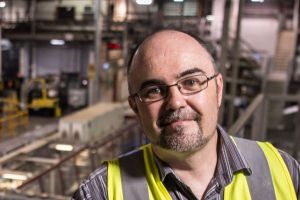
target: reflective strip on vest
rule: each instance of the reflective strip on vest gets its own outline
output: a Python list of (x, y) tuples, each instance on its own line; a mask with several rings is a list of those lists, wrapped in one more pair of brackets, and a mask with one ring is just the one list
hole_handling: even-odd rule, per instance
[(283, 159), (277, 150), (270, 143), (266, 143), (258, 142), (258, 144), (263, 150), (266, 156), (269, 166), (273, 166), (275, 167), (270, 167), (270, 171), (273, 182), (274, 187), (277, 200), (289, 199), (290, 200), (297, 200), (296, 194), (291, 177), (291, 176), (285, 163)]
[[(239, 189), (239, 186), (244, 186), (250, 191), (243, 195), (248, 197), (247, 199), (276, 199), (271, 176), (268, 164), (265, 156), (261, 148), (257, 144), (256, 142), (249, 140), (238, 138), (234, 138), (234, 141), (237, 146), (239, 150), (244, 156), (251, 169), (251, 175), (246, 178), (240, 178), (239, 180), (233, 180), (232, 184), (234, 184), (234, 186), (229, 186), (227, 191), (225, 192), (224, 197), (227, 197), (227, 193), (233, 194), (233, 192), (227, 192), (233, 187), (238, 191), (247, 191), (243, 188)], [(244, 176), (243, 172), (239, 172), (237, 176)], [(247, 184), (250, 187), (246, 187)], [(227, 199), (233, 199), (231, 197)], [(248, 193), (252, 195), (249, 196)], [(240, 192), (238, 192), (238, 196)], [(234, 182), (236, 181), (239, 183)], [(223, 198), (226, 199), (228, 198)]]
[[(147, 196), (149, 200), (172, 200), (172, 199), (166, 188), (164, 186), (160, 179), (160, 176), (154, 160), (152, 149), (150, 144), (142, 147), (137, 151), (135, 151), (128, 156), (126, 156), (119, 158), (119, 161), (108, 161), (108, 200), (137, 200), (146, 199)], [(114, 186), (114, 189), (109, 188)]]
[[(250, 176), (246, 176), (242, 171), (235, 173), (232, 181), (224, 190), (224, 199), (227, 200), (252, 200), (260, 199), (269, 200), (274, 199), (281, 200), (286, 199), (293, 200), (297, 200), (292, 181), (287, 168), (283, 160), (277, 150), (270, 144), (235, 138), (236, 143), (238, 148), (242, 153), (250, 166), (252, 173)], [(109, 200), (138, 200), (143, 199), (158, 200), (171, 200), (171, 197), (161, 181), (158, 170), (155, 163), (151, 145), (145, 145), (138, 150), (126, 156), (122, 157), (118, 160), (108, 161), (108, 194)]]
[(118, 160), (112, 160), (107, 162), (108, 166), (108, 174), (107, 183), (108, 199), (111, 200), (123, 200), (123, 195), (121, 178), (120, 169)]

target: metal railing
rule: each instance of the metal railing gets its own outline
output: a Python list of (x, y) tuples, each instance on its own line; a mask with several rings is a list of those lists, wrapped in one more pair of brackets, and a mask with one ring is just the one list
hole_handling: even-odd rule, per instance
[(4, 136), (3, 132), (7, 132), (9, 133), (8, 137), (12, 137), (15, 133), (17, 128), (22, 127), (28, 127), (29, 121), (28, 113), (27, 109), (23, 110), (19, 109), (19, 104), (16, 99), (11, 98), (7, 98), (5, 99), (0, 99), (0, 103), (2, 104), (1, 108), (0, 127), (0, 138), (1, 140)]
[[(265, 96), (262, 94), (258, 94), (252, 102), (243, 113), (230, 128), (229, 127), (228, 133), (235, 136), (240, 135), (241, 137), (241, 132), (245, 126), (250, 120), (252, 116), (257, 115), (258, 118), (254, 118), (256, 119), (252, 121), (252, 126), (255, 127), (260, 127), (260, 130), (258, 131), (257, 128), (253, 128), (251, 134), (251, 138), (259, 140), (260, 139), (264, 139), (265, 135), (265, 123), (258, 123), (262, 121), (263, 120), (265, 122), (263, 110), (264, 112), (263, 105)], [(259, 125), (261, 126), (257, 126), (257, 123), (261, 124)], [(259, 132), (259, 136), (257, 136), (257, 132)]]
[(34, 193), (34, 197), (42, 196), (45, 198), (57, 199), (55, 196), (59, 195), (59, 198), (70, 196), (79, 185), (79, 183), (100, 165), (102, 161), (109, 159), (145, 143), (145, 139), (137, 122), (135, 120), (130, 122), (120, 130), (109, 135), (91, 144), (77, 146), (73, 152), (61, 158), (54, 164), (39, 172), (18, 186), (14, 192), (8, 194), (10, 195), (14, 194), (27, 196), (30, 194)]
[[(246, 136), (251, 139), (263, 141), (272, 138), (272, 133), (267, 133), (267, 131), (275, 131), (268, 127), (269, 124), (268, 119), (268, 115), (273, 114), (268, 112), (270, 109), (269, 105), (271, 101), (277, 101), (282, 102), (286, 104), (291, 103), (298, 105), (298, 110), (294, 111), (294, 118), (293, 127), (294, 125), (293, 133), (290, 133), (290, 135), (282, 135), (282, 137), (291, 137), (289, 138), (292, 142), (292, 148), (291, 152), (295, 158), (299, 158), (298, 153), (300, 152), (300, 148), (297, 141), (300, 141), (300, 94), (292, 95), (274, 95), (258, 94), (252, 102), (247, 108), (235, 122), (228, 130), (229, 135), (244, 137)], [(281, 126), (277, 125), (280, 132), (285, 130), (284, 124), (281, 124)], [(282, 111), (282, 116), (286, 115)], [(248, 129), (248, 135), (245, 133)], [(284, 121), (281, 122), (284, 123)]]

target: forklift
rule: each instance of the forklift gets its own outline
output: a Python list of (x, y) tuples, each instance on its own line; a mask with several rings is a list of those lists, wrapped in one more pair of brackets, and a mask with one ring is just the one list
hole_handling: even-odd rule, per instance
[(61, 115), (61, 109), (59, 105), (58, 91), (52, 83), (52, 80), (48, 80), (45, 78), (36, 78), (29, 81), (27, 90), (28, 98), (27, 102), (27, 106), (30, 111), (51, 110), (52, 110), (55, 117), (60, 117)]

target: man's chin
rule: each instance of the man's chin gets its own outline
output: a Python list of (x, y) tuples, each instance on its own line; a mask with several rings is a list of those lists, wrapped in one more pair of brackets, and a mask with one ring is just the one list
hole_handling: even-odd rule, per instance
[(185, 123), (181, 123), (182, 122), (178, 123), (173, 123), (166, 126), (161, 129), (161, 136), (172, 136), (177, 137), (186, 135), (187, 136), (196, 131), (197, 133), (199, 130), (199, 128), (193, 124)]
[(160, 137), (160, 139), (157, 145), (164, 149), (177, 152), (191, 152), (200, 149), (204, 142), (202, 138), (202, 135), (200, 131), (196, 132), (189, 132), (184, 128), (180, 128), (177, 130), (173, 130), (173, 128), (168, 128), (167, 130), (166, 128)]

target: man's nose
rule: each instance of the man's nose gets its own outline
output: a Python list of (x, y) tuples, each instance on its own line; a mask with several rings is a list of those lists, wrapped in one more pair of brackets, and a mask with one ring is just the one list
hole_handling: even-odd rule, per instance
[(168, 95), (166, 99), (167, 110), (168, 109), (176, 110), (178, 109), (186, 106), (186, 96), (185, 96), (182, 94), (181, 93), (178, 86), (171, 86), (173, 87), (169, 87)]

